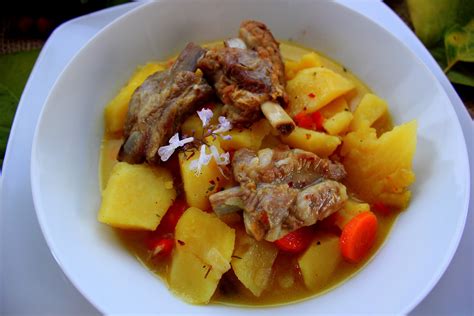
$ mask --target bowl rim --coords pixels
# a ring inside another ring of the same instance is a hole
[[[42,205],[39,191],[40,183],[39,178],[35,176],[39,139],[39,133],[44,123],[44,116],[57,85],[63,78],[73,63],[94,43],[101,40],[115,25],[150,6],[154,6],[171,1],[165,0],[155,1],[145,2],[134,7],[124,14],[114,20],[101,29],[86,42],[67,63],[58,76],[48,94],[42,107],[34,133],[30,163],[30,181],[35,212],[43,235],[50,251],[54,259],[64,274],[79,292],[100,312],[105,314],[109,313],[103,307],[101,303],[93,297],[88,294],[87,290],[80,285],[80,281],[72,276],[62,262],[59,255],[55,252],[54,242],[48,231],[47,219]],[[345,10],[367,21],[374,26],[378,28],[388,36],[393,38],[400,46],[410,54],[420,67],[424,67],[427,73],[437,85],[437,87],[450,103],[446,105],[447,110],[451,112],[455,118],[455,126],[462,138],[462,158],[461,162],[466,169],[465,187],[469,193],[471,188],[470,170],[465,137],[460,125],[459,119],[454,110],[453,105],[443,88],[435,76],[424,62],[404,42],[395,36],[382,25],[368,17],[357,11],[336,1],[332,3],[340,8],[340,10]],[[456,230],[446,251],[442,262],[437,264],[438,268],[417,296],[413,297],[410,304],[405,305],[405,308],[401,308],[401,313],[406,314],[413,310],[429,293],[439,281],[452,260],[460,242],[466,222],[468,212],[470,195],[466,194],[463,200],[462,212]],[[272,306],[263,306],[265,307],[253,306],[259,310],[276,308]],[[299,300],[284,305],[294,305],[302,302]],[[381,246],[379,250],[385,245],[387,238]],[[207,2],[207,0],[198,0],[197,2]],[[243,310],[248,309],[245,306]]]

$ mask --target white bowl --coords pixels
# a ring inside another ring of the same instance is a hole
[[[314,311],[321,313],[406,313],[416,306],[438,281],[454,254],[464,226],[469,200],[469,168],[464,138],[450,101],[433,75],[405,45],[377,24],[341,5],[327,1],[233,1],[203,0],[184,3],[170,0],[148,3],[130,12],[104,29],[79,52],[62,73],[52,90],[44,107],[35,133],[31,162],[31,181],[36,212],[45,238],[56,260],[70,280],[88,300],[104,313],[201,313],[205,314],[278,312],[295,313]],[[413,187],[413,198],[408,209],[401,214],[386,242],[372,261],[356,276],[324,295],[297,303],[270,309],[245,309],[220,305],[196,306],[186,304],[171,294],[164,284],[143,267],[118,241],[111,229],[97,222],[96,217],[100,202],[98,175],[99,150],[103,133],[103,107],[127,80],[136,66],[153,59],[162,59],[178,52],[189,41],[201,43],[234,35],[241,20],[250,18],[265,21],[278,39],[289,39],[320,51],[340,62],[353,71],[379,95],[387,100],[396,123],[417,119],[419,123],[417,151],[414,164],[417,180]]]

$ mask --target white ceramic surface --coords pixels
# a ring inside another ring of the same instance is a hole
[[[418,181],[414,188],[414,198],[410,207],[400,218],[388,242],[365,270],[341,287],[319,298],[283,307],[282,311],[306,310],[316,304],[319,312],[403,312],[409,310],[431,289],[451,259],[462,231],[467,208],[469,181],[465,147],[457,119],[443,90],[425,66],[399,42],[382,29],[359,15],[337,4],[304,2],[290,10],[288,2],[273,2],[271,7],[265,2],[220,3],[205,7],[213,1],[194,2],[188,10],[194,14],[183,14],[182,8],[165,1],[151,4],[132,12],[101,32],[72,61],[60,77],[49,97],[36,133],[32,157],[32,186],[39,220],[46,239],[59,264],[78,289],[102,311],[110,313],[129,312],[176,311],[210,313],[223,311],[221,306],[196,307],[183,304],[170,295],[167,290],[120,247],[111,231],[95,222],[95,215],[100,201],[97,179],[98,151],[103,128],[101,114],[103,106],[126,80],[136,65],[151,59],[165,57],[177,51],[189,40],[200,42],[232,35],[242,18],[256,18],[266,21],[278,38],[290,38],[307,46],[314,47],[340,61],[361,77],[380,95],[389,101],[396,121],[400,122],[415,118],[419,120],[419,142],[415,165]],[[211,11],[216,18],[212,23],[221,27],[204,28],[209,19],[203,18]],[[252,17],[240,10],[242,3],[252,12]],[[313,19],[309,11],[320,13],[320,19]],[[387,293],[379,296],[381,285]],[[335,29],[332,22],[336,20],[341,21]],[[240,309],[224,308],[230,313]],[[387,277],[391,287],[386,288]]]

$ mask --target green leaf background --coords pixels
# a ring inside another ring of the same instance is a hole
[[[0,125],[0,169],[3,163],[3,159],[5,152],[10,129],[20,97],[33,66],[39,54],[39,50],[32,50],[34,51],[23,52],[12,54],[0,55]]]
[[[450,81],[453,83],[474,87],[474,0],[407,0],[408,7],[411,19],[417,35],[430,50],[432,54],[445,72]]]

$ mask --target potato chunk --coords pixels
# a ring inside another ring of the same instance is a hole
[[[287,90],[290,102],[287,110],[292,117],[303,111],[310,113],[315,112],[337,98],[354,89],[355,85],[347,79],[333,71],[322,67],[315,67],[299,71],[295,77],[287,83]]]
[[[363,128],[347,134],[344,138],[341,153],[347,174],[346,181],[349,187],[365,201],[370,203],[381,202],[389,206],[399,209],[405,208],[410,197],[408,186],[414,182],[415,176],[412,170],[412,163],[416,146],[416,132],[417,124],[415,120],[396,127],[377,138],[375,128]]]
[[[158,71],[161,71],[165,69],[164,65],[157,63],[149,63],[135,71],[135,72],[129,81],[107,105],[105,109],[105,118],[106,128],[108,132],[115,133],[122,131],[128,110],[128,105],[134,92],[149,76]]]
[[[173,254],[170,276],[170,286],[173,291],[191,303],[207,303],[213,294],[223,273],[229,270],[231,258],[234,249],[235,235],[235,231],[220,220],[213,214],[206,213],[196,208],[192,207],[187,209],[178,222],[175,232],[176,244],[176,249]]]
[[[195,149],[185,153],[181,151],[179,154],[179,158],[180,168],[187,204],[205,210],[209,209],[210,205],[208,196],[216,192],[226,184],[226,180],[220,171],[215,160],[212,158],[208,164],[203,166],[200,172],[197,175],[195,171],[190,169],[190,164],[195,160],[199,159],[199,150]],[[212,140],[211,136],[208,140],[210,144],[216,146],[218,149],[219,153],[223,153],[218,140]],[[209,154],[209,149],[207,149],[207,153]]]
[[[181,248],[186,249],[192,252],[203,261],[207,264],[212,265],[215,270],[223,272],[227,271],[230,267],[229,263],[233,252],[234,246],[235,234],[234,229],[229,227],[216,216],[212,214],[204,212],[199,209],[191,206],[183,215],[176,226],[175,235]]]
[[[384,100],[373,94],[367,93],[362,99],[360,103],[356,109],[354,113],[354,117],[350,126],[350,130],[353,131],[358,129],[363,128],[371,127],[377,120],[381,119],[385,116],[388,116],[388,105]]]
[[[185,120],[181,126],[181,133],[184,135],[191,136],[196,135],[200,137],[202,135],[203,131],[202,122],[198,116],[199,115],[195,114],[190,116]]]
[[[132,229],[155,230],[164,215],[173,202],[176,197],[176,192],[173,186],[173,180],[171,175],[166,169],[159,167],[152,168],[147,165],[133,165],[123,162],[119,162],[114,167],[105,189],[102,195],[102,202],[98,216],[98,220],[103,223],[119,228]]]
[[[311,51],[310,53],[303,55],[299,61],[285,61],[285,71],[286,79],[289,80],[293,79],[300,70],[308,68],[317,67],[321,67],[322,65],[321,57],[317,54]]]
[[[335,214],[335,225],[339,227],[342,230],[347,223],[353,218],[359,214],[363,212],[371,210],[369,203],[358,202],[350,198],[344,203],[344,207]]]
[[[212,269],[210,265],[207,264],[191,252],[183,250],[179,245],[173,253],[169,279],[169,284],[172,291],[177,295],[181,297],[187,302],[194,304],[204,304],[208,303],[216,289],[222,274],[216,270]]]
[[[271,126],[265,118],[253,124],[249,129],[234,129],[225,134],[231,136],[231,139],[229,140],[220,139],[220,143],[222,148],[226,151],[233,150],[237,150],[243,148],[249,148],[254,150],[258,150],[260,148],[262,141],[266,135],[270,134]]]
[[[350,111],[349,106],[345,98],[343,97],[339,97],[334,100],[327,105],[322,108],[321,107],[320,113],[326,118],[330,118],[337,114],[337,113],[345,111]]]
[[[278,249],[273,244],[266,241],[257,241],[248,235],[243,231],[239,231],[237,234],[236,244],[233,258],[231,263],[235,274],[245,287],[249,289],[257,298],[267,286],[271,277],[272,267],[278,253]]]
[[[353,114],[351,112],[347,111],[343,111],[338,113],[337,113],[333,116],[331,118],[327,119],[323,122],[323,126],[326,131],[331,135],[340,135],[344,133],[348,130],[350,124],[353,118]]]
[[[312,152],[316,154],[321,157],[327,157],[332,154],[337,147],[341,142],[341,141],[337,136],[333,136],[323,133],[299,127],[296,127],[294,131],[290,135],[281,137],[282,142],[294,148],[297,148]]]
[[[333,273],[342,259],[341,253],[339,247],[339,237],[334,235],[320,233],[313,241],[309,247],[298,260],[298,262],[303,278],[305,285],[312,290],[319,289],[325,286],[330,279]]]

